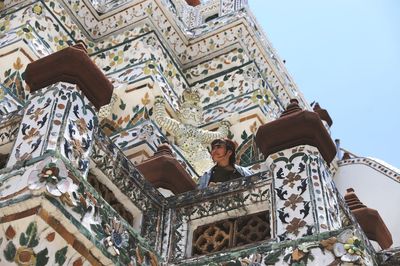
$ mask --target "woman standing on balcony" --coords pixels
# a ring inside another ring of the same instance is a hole
[[[215,164],[212,168],[205,172],[199,181],[198,189],[203,189],[209,186],[215,185],[216,183],[229,181],[238,178],[248,176],[252,174],[252,172],[246,168],[240,166],[235,164],[236,159],[235,156],[235,145],[233,141],[229,139],[226,138],[222,139],[215,139],[211,144],[211,157]]]

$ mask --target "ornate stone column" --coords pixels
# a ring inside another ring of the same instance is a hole
[[[298,106],[297,100],[292,100],[279,119],[259,127],[256,137],[256,143],[267,158],[266,162],[273,176],[274,188],[273,201],[275,202],[276,228],[279,240],[296,239],[308,235],[315,234],[325,231],[338,229],[342,226],[340,220],[335,188],[329,170],[329,165],[336,153],[335,146],[317,113],[303,110]]]
[[[8,160],[7,167],[20,167],[20,164],[29,165],[49,155],[60,155],[71,163],[80,173],[84,178],[88,174],[89,158],[93,140],[93,135],[98,123],[95,110],[109,102],[112,94],[112,85],[87,55],[84,48],[81,44],[74,47],[70,47],[36,61],[28,65],[25,74],[27,83],[34,94],[26,104],[19,130],[13,149]]]

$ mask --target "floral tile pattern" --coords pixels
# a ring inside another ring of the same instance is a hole
[[[8,144],[13,143],[18,134],[19,125],[22,119],[22,117],[14,112],[9,115],[11,117],[5,116],[0,119],[1,126],[0,129],[0,145],[2,146]]]
[[[259,66],[266,66],[270,63],[274,63],[278,72],[274,73],[275,70],[262,70],[261,73],[266,76],[274,91],[282,99],[288,99],[287,95],[297,94],[295,86],[283,69],[280,63],[275,64],[276,57],[271,56],[271,61],[268,63],[262,51],[257,47],[252,34],[248,34],[248,29],[241,26],[229,29],[219,36],[213,35],[204,44],[202,41],[194,43],[192,47],[184,48],[184,41],[178,32],[179,31],[166,22],[172,17],[166,17],[157,4],[144,2],[139,5],[134,5],[124,11],[127,14],[119,14],[111,16],[106,19],[99,20],[93,16],[83,1],[74,0],[76,1],[66,1],[67,6],[76,16],[81,22],[84,27],[93,34],[107,35],[108,29],[118,29],[127,25],[125,23],[133,23],[147,17],[156,25],[157,30],[161,32],[162,36],[168,40],[169,45],[176,53],[180,55],[181,60],[188,60],[192,61],[198,52],[200,57],[204,57],[204,53],[209,53],[228,45],[228,43],[235,42],[239,40],[232,36],[240,36],[240,42],[249,44],[254,50],[248,51],[246,47],[242,48],[253,58],[254,58]],[[59,29],[69,29],[69,34],[72,38],[84,40],[89,44],[89,52],[99,51],[100,47],[109,47],[111,39],[104,39],[95,44],[82,34],[78,27],[72,21],[64,9],[59,6],[57,2],[46,1],[47,7],[53,14],[47,14],[48,11],[39,3],[29,7],[20,15],[13,15],[4,19],[10,23],[7,27],[11,28],[14,21],[10,18],[23,18],[19,21],[23,21],[27,18],[26,15],[32,14],[33,21],[31,23],[38,31],[40,36],[45,29],[47,34],[45,39],[48,40],[50,47],[55,47],[56,51],[72,41]],[[118,43],[122,41],[127,37],[134,37],[149,31],[149,24],[145,24],[141,27],[135,27],[139,32],[132,31],[113,37],[113,42]],[[57,23],[49,24],[55,14],[62,25],[57,25]],[[256,29],[256,36],[264,37]],[[249,25],[254,25],[254,22],[248,21]],[[41,21],[45,17],[50,18],[45,21]],[[50,33],[49,29],[50,29],[57,34]],[[214,28],[208,27],[209,32]],[[115,24],[109,21],[117,21]],[[267,52],[273,56],[273,52]],[[236,18],[232,17],[233,22]],[[209,45],[205,50],[203,48]],[[189,55],[187,51],[191,51]],[[227,37],[226,41],[223,39]],[[283,101],[287,103],[288,100]]]
[[[24,223],[20,221],[0,225],[8,231],[13,231],[13,234],[7,236],[7,240],[2,244],[0,244],[0,248],[4,254],[4,259],[3,263],[11,264],[15,263],[18,265],[66,265],[67,259],[73,261],[77,258],[76,254],[66,241],[63,241],[61,237],[55,234],[54,230],[45,225],[42,221],[38,222],[29,222],[28,218],[23,219]],[[53,241],[58,242],[61,246],[54,245]]]
[[[332,179],[325,162],[319,153],[318,149],[310,146],[298,146],[270,155],[270,166],[273,172],[275,185],[276,207],[278,220],[277,229],[277,233],[280,240],[295,239],[300,237],[330,230],[338,229],[342,227],[336,189],[334,186]]]
[[[256,42],[252,39],[251,34],[246,34],[249,30],[243,27],[237,26],[233,32],[232,28],[219,35],[210,37],[207,41],[200,41],[192,45],[189,49],[185,49],[184,41],[180,36],[177,29],[165,22],[169,19],[156,4],[144,2],[137,6],[133,6],[124,10],[125,14],[120,14],[112,16],[102,20],[96,19],[82,2],[77,0],[68,2],[69,6],[78,19],[83,21],[90,34],[94,34],[94,39],[101,34],[106,35],[121,27],[125,27],[127,23],[133,23],[142,18],[147,17],[152,20],[157,29],[168,42],[170,47],[178,54],[183,63],[192,61],[196,58],[204,57],[204,53],[208,53],[227,46],[233,41],[239,41],[234,36],[241,36],[241,43],[251,44],[252,50],[248,52],[255,60],[264,60],[256,63],[259,65],[266,66],[268,65],[262,51],[256,46]],[[278,61],[270,47],[264,49],[269,49],[268,53],[271,57],[271,62],[276,70],[264,70],[261,72],[268,76],[276,91],[283,99],[287,98],[284,93],[292,95],[293,93],[297,96],[295,86],[283,69],[283,66]],[[223,20],[220,25],[214,23],[200,29],[207,29],[208,32],[214,30],[214,28],[228,22]],[[228,6],[226,9],[228,13],[232,12],[232,5],[233,1],[225,1]],[[242,5],[241,1],[236,1],[236,10]],[[256,36],[265,39],[256,29]],[[233,16],[230,20],[233,21],[238,18]],[[254,25],[254,21],[249,21],[249,25]],[[282,79],[277,78],[278,72]],[[117,21],[115,24],[110,21]],[[172,7],[167,4],[166,7]],[[225,36],[228,38],[224,41]],[[276,74],[272,73],[277,70]],[[288,88],[289,92],[285,92]],[[209,27],[214,24],[214,27]],[[175,10],[170,8],[169,10]]]
[[[122,220],[119,216],[80,175],[75,175],[61,158],[48,157],[43,160],[27,168],[18,170],[5,176],[1,174],[0,178],[4,181],[1,185],[0,209],[8,208],[16,203],[22,211],[32,205],[23,202],[25,201],[32,202],[35,207],[35,202],[43,205],[44,211],[35,211],[44,221],[50,222],[49,215],[55,215],[60,219],[65,219],[63,226],[71,230],[71,226],[75,227],[72,232],[79,230],[82,235],[89,236],[87,241],[93,242],[92,246],[96,246],[105,257],[117,264],[126,265],[135,260],[143,260],[141,252],[146,253],[150,252],[153,260],[158,260],[157,256],[132,227]],[[60,252],[66,253],[66,251],[48,253],[45,249],[42,259],[39,251],[35,247],[39,245],[43,247],[43,239],[39,240],[36,235],[38,231],[35,228],[35,224],[31,223],[26,231],[25,235],[20,237],[21,252],[31,253],[32,260],[41,260],[40,265],[47,265],[50,256],[58,256]],[[4,252],[5,259],[9,261],[26,258],[19,253],[16,244],[8,242]],[[9,228],[7,235],[8,240],[12,239],[18,230]],[[47,234],[46,240],[51,242],[54,237]],[[66,231],[61,230],[66,238]],[[41,199],[42,195],[47,200]],[[139,254],[134,251],[139,249]],[[31,236],[24,236],[34,234]]]
[[[29,94],[23,77],[26,65],[39,58],[47,55],[51,53],[37,34],[34,28],[28,23],[11,30],[5,33],[4,37],[0,39],[0,53],[1,61],[0,65],[4,72],[0,73],[0,83],[14,95],[19,101],[23,102],[29,98]]]
[[[92,135],[97,123],[94,110],[76,89],[76,85],[72,85],[67,83],[57,83],[45,92],[40,92],[32,97],[25,108],[24,115],[15,145],[8,162],[8,166],[11,166],[18,162],[32,159],[48,152],[57,150],[75,166],[83,175],[87,175],[89,161],[88,160],[93,137]]]

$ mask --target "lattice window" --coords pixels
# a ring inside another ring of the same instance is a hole
[[[103,184],[98,181],[95,175],[94,175],[90,173],[89,172],[87,180],[96,190],[109,205],[122,217],[131,225],[133,225],[133,216],[129,211],[125,209],[124,205],[117,200],[113,192],[110,190]]]
[[[242,142],[242,144],[238,147],[237,152],[237,160],[241,166],[248,166],[260,161],[264,161],[266,159],[256,145],[254,135],[252,135]]]
[[[216,222],[211,224],[200,226],[193,232],[192,255],[202,255],[224,250],[269,239],[271,237],[270,232],[269,211],[259,213],[236,218],[232,218]]]

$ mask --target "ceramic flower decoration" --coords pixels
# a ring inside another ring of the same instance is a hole
[[[334,244],[333,249],[334,253],[336,257],[340,257],[343,262],[356,262],[360,260],[363,256],[364,247],[359,239],[352,234],[354,233],[350,230],[345,230],[337,238],[338,242]]]
[[[37,165],[36,169],[31,172],[28,178],[28,188],[32,190],[37,190],[41,189],[45,187],[47,192],[52,195],[58,197],[62,195],[68,191],[73,181],[68,177],[68,172],[64,164],[61,160],[52,161],[52,158],[48,158]]]
[[[129,236],[123,225],[114,217],[111,222],[111,225],[107,224],[106,223],[104,231],[108,235],[103,241],[104,245],[108,248],[111,248],[112,252],[113,250],[116,256],[120,254],[120,249],[128,246],[129,238]]]

